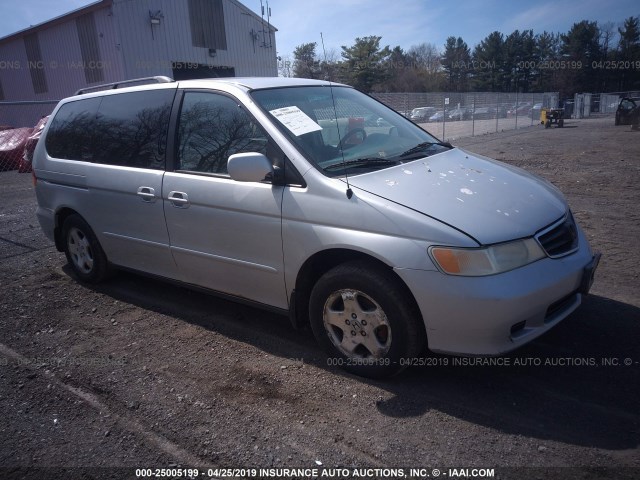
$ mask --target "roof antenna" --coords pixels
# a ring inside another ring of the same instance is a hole
[[[262,29],[262,47],[266,47],[265,30],[265,23],[264,19],[265,13],[265,8],[263,4],[263,0],[260,0],[261,7]]]
[[[272,48],[271,26],[270,24],[271,10],[268,0],[266,1],[267,17],[267,25],[268,29],[269,43],[268,48]]]
[[[334,115],[336,123],[336,128],[338,132],[338,138],[341,138],[340,132],[335,101],[335,98],[333,94],[332,83],[328,72],[324,79],[329,81],[329,84],[331,95],[334,111]],[[351,199],[353,195],[353,191],[350,187],[345,160],[342,148],[340,151],[342,158],[345,170],[344,170],[347,187],[346,195],[348,199]],[[325,63],[325,67],[328,65],[326,53],[322,31],[320,33]]]

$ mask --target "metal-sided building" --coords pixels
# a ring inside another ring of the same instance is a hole
[[[239,76],[277,76],[275,29],[269,22],[236,0],[101,0],[64,15],[0,39],[0,102],[59,100],[84,87],[135,78],[162,75],[178,79]],[[15,107],[0,103],[0,123],[15,125],[34,121],[15,118]],[[52,109],[51,104],[45,104],[40,108],[34,108],[33,120]]]

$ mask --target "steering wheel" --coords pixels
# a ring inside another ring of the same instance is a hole
[[[367,135],[366,131],[362,128],[353,128],[346,133],[339,142],[337,146],[338,150],[345,150],[354,146],[356,144],[349,144],[345,145],[346,140],[357,134],[362,134],[362,141],[366,140]]]

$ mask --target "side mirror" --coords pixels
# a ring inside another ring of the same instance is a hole
[[[243,182],[259,182],[265,179],[266,175],[273,174],[273,167],[271,163],[264,154],[255,152],[249,152],[245,153],[232,154],[228,159],[227,166],[228,172],[232,179]]]

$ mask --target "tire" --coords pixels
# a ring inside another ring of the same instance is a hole
[[[618,115],[616,115],[615,118],[615,126],[619,126],[620,124],[620,119]]]
[[[341,264],[326,273],[318,280],[311,293],[309,309],[310,321],[315,338],[329,356],[328,364],[340,366],[351,373],[370,378],[381,378],[396,374],[405,368],[408,359],[417,357],[424,347],[426,338],[424,326],[413,300],[395,278],[386,269],[358,261]]]
[[[110,271],[109,264],[106,256],[95,235],[90,227],[84,219],[77,214],[73,214],[66,218],[63,225],[62,232],[62,237],[65,255],[70,266],[77,277],[83,282],[95,284],[101,282],[109,275]]]
[[[561,118],[558,122],[558,126],[559,128],[563,128],[564,124],[564,120],[562,119]]]

